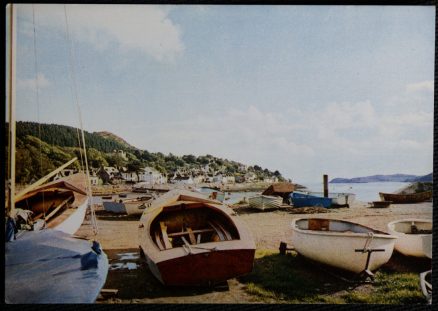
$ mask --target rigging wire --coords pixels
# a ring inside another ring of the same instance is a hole
[[[78,112],[80,127],[81,131],[82,143],[84,158],[85,166],[85,170],[87,178],[87,192],[89,199],[89,205],[91,213],[91,222],[93,227],[93,231],[96,236],[98,232],[98,228],[97,221],[93,204],[92,199],[92,194],[90,177],[89,172],[87,156],[85,140],[84,132],[83,128],[82,115],[78,99],[75,72],[74,67],[75,61],[73,53],[72,42],[68,25],[68,18],[66,4],[64,4],[64,10],[66,29],[66,33],[68,42],[69,52],[70,74],[72,85],[73,90],[72,90],[77,108]]]
[[[42,164],[43,166],[42,155],[42,139],[41,134],[40,111],[39,89],[38,74],[38,66],[36,36],[35,10],[34,4],[32,4],[32,12],[33,34],[34,59],[35,79],[35,90],[36,94],[37,112],[38,127],[39,147],[39,161],[40,175],[43,176],[43,169]],[[45,194],[43,191],[42,195],[43,203],[43,214],[44,220],[46,217]]]

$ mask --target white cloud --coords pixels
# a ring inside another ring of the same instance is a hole
[[[97,49],[105,49],[115,42],[122,52],[137,50],[145,53],[160,61],[172,61],[185,50],[181,37],[181,28],[172,22],[168,15],[169,11],[166,7],[153,5],[67,5],[67,13],[70,32],[74,34],[74,39],[91,44]],[[66,28],[64,9],[62,5],[34,5],[36,25],[42,27],[55,28],[64,33]],[[20,11],[27,23],[32,22],[32,5],[20,5]],[[29,33],[27,26],[23,31]]]
[[[51,84],[49,80],[41,73],[37,74],[37,79],[18,79],[17,82],[17,89],[22,90],[27,90],[36,91],[37,87],[40,89],[49,87]]]
[[[432,80],[427,80],[429,81],[425,81],[414,83],[409,84],[406,86],[406,90],[408,93],[421,92],[428,92],[433,93],[434,89],[434,81]]]

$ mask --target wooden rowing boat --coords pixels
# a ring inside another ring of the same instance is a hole
[[[432,191],[427,191],[423,192],[410,194],[399,194],[385,193],[379,192],[379,195],[382,201],[391,201],[394,203],[402,204],[417,203],[427,201],[431,199],[432,197]]]
[[[320,196],[317,196],[311,195],[305,192],[294,192],[290,194],[291,201],[293,206],[296,207],[309,207],[316,206],[321,207],[328,208],[332,206],[333,199]]]
[[[80,227],[84,219],[89,200],[85,191],[86,175],[82,172],[51,182],[38,187],[16,199],[15,208],[23,210],[27,210],[32,212],[31,218],[34,223],[40,220],[44,223],[44,227],[62,231],[69,234],[75,233]]]
[[[388,223],[388,232],[393,235],[398,237],[398,238],[395,244],[395,249],[404,255],[418,257],[426,257],[429,253],[431,257],[431,245],[426,244],[431,243],[432,229],[432,221],[425,219],[404,219],[395,221]],[[423,240],[426,239],[426,240],[423,247]]]
[[[292,243],[296,251],[303,256],[318,262],[356,273],[360,273],[366,271],[374,271],[389,260],[392,254],[396,237],[380,231],[355,223],[342,220],[318,218],[302,218],[293,220],[292,225]],[[367,258],[370,260],[367,267]]]
[[[249,231],[237,218],[233,211],[221,203],[207,198],[201,194],[183,190],[172,190],[155,200],[149,208],[144,211],[140,221],[139,230],[140,252],[145,255],[151,271],[159,281],[166,285],[184,286],[189,285],[210,285],[252,272],[255,249],[255,244]]]

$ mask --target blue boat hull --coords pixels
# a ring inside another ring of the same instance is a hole
[[[329,198],[313,196],[301,193],[297,193],[295,192],[290,195],[293,207],[310,207],[317,206],[321,207],[328,208],[332,205],[332,198]]]

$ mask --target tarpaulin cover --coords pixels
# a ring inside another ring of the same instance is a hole
[[[64,232],[48,229],[43,230],[25,232],[14,241],[5,243],[5,303],[93,303],[96,299],[105,282],[108,271],[108,259],[105,253],[97,254],[98,264],[97,268],[81,269],[81,258],[92,251],[91,243],[85,240],[74,238]]]
[[[103,202],[103,206],[105,211],[116,213],[125,214],[127,213],[125,206],[123,203],[115,202]]]

